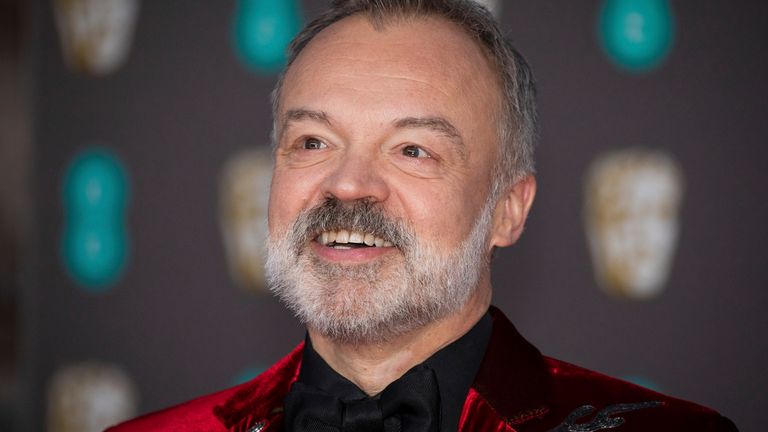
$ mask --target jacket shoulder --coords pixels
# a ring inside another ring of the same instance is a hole
[[[281,407],[283,398],[296,378],[298,372],[303,346],[303,342],[288,355],[251,381],[168,408],[141,416],[108,429],[107,432],[131,432],[160,431],[183,432],[203,430],[208,431],[227,431],[238,425],[251,422],[255,419],[267,419],[275,415],[276,408]]]
[[[108,432],[160,431],[182,431],[193,430],[222,431],[227,430],[213,413],[213,408],[227,400],[232,395],[237,392],[238,386],[226,390],[194,399],[187,402],[139,417],[108,429]]]
[[[711,409],[686,401],[665,395],[640,386],[549,357],[544,358],[550,372],[551,382],[550,414],[563,419],[563,426],[569,417],[574,419],[573,423],[588,423],[621,418],[623,431],[675,431],[686,430],[709,431],[737,431],[735,425],[729,420]]]

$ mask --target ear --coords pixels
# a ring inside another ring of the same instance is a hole
[[[493,225],[491,236],[491,247],[503,247],[512,245],[519,239],[523,231],[524,225],[536,193],[536,181],[533,175],[529,175],[520,180],[509,188],[499,199],[494,210]]]

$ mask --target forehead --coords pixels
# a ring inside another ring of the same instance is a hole
[[[498,79],[490,60],[477,43],[460,27],[443,19],[427,17],[396,20],[376,29],[365,16],[357,15],[343,19],[320,32],[305,48],[287,71],[281,94],[280,110],[292,109],[286,103],[311,104],[315,103],[332,104],[333,98],[348,95],[368,98],[360,101],[368,110],[378,102],[400,97],[401,105],[416,110],[431,111],[442,105],[458,116],[485,112],[496,109],[500,104]]]

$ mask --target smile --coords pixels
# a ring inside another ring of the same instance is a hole
[[[326,231],[319,234],[315,239],[319,244],[337,249],[348,249],[366,247],[392,247],[393,243],[375,235],[358,231],[352,231],[341,229],[342,230]]]

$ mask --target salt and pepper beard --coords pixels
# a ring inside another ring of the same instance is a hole
[[[474,292],[484,271],[489,267],[488,239],[495,200],[489,199],[481,211],[469,235],[454,248],[446,250],[441,245],[419,239],[412,228],[402,220],[387,216],[380,206],[363,200],[347,206],[333,197],[317,206],[301,213],[289,230],[268,236],[266,273],[270,288],[305,325],[334,341],[354,344],[383,342],[404,334],[458,311]],[[401,254],[387,254],[369,264],[335,264],[323,260],[309,250],[309,245],[321,232],[341,229],[370,233],[392,242]]]

